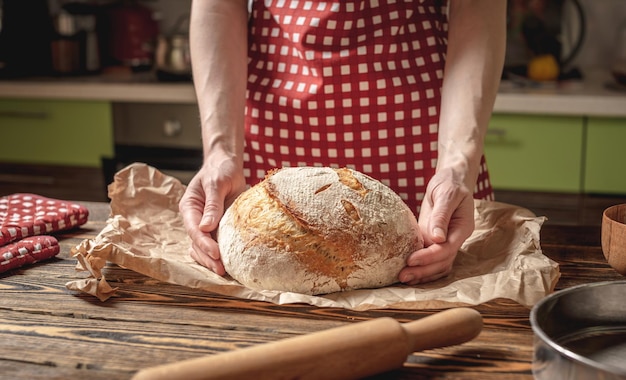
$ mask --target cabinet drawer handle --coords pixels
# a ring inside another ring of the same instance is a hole
[[[163,128],[163,132],[166,137],[174,137],[179,136],[182,132],[182,124],[179,120],[173,119],[169,119],[164,121]]]
[[[46,119],[50,116],[47,112],[39,111],[41,112],[35,111],[0,111],[0,117],[7,118],[11,118],[34,119]]]
[[[507,132],[506,129],[500,128],[489,128],[486,132],[487,135],[493,136],[502,137],[506,136]]]

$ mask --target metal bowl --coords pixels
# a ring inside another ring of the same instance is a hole
[[[593,283],[577,286],[556,292],[545,298],[535,305],[531,311],[530,320],[534,334],[534,346],[533,373],[536,379],[556,380],[561,379],[626,379],[626,280]]]

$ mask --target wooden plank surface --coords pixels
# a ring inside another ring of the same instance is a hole
[[[161,282],[113,265],[106,267],[107,280],[120,291],[111,299],[103,303],[91,296],[66,290],[64,283],[87,275],[75,270],[75,260],[69,257],[69,249],[84,239],[95,236],[102,228],[108,213],[106,204],[85,202],[91,212],[89,222],[80,229],[58,236],[63,247],[61,254],[53,260],[16,270],[0,276],[0,378],[17,379],[128,379],[139,369],[159,364],[219,353],[379,317],[390,316],[402,322],[418,319],[437,311],[377,310],[362,312],[297,304],[283,305],[236,299]],[[533,336],[528,318],[529,310],[511,301],[500,299],[475,307],[484,316],[485,329],[475,340],[458,346],[415,353],[409,357],[403,368],[373,377],[377,379],[494,379],[509,378],[532,379],[531,365]],[[546,254],[560,263],[562,276],[557,288],[573,286],[580,283],[623,278],[606,264],[599,246],[599,227],[545,226],[542,232],[542,246]]]

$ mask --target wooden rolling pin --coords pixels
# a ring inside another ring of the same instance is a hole
[[[434,314],[412,322],[402,324],[391,318],[385,317],[250,347],[225,353],[197,358],[153,367],[141,370],[134,376],[133,380],[263,379],[356,379],[400,368],[412,352],[464,343],[476,337],[482,329],[482,318],[478,312],[469,308],[454,308]]]

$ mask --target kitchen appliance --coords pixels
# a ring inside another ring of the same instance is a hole
[[[47,0],[2,0],[2,16],[0,36],[0,77],[17,77],[49,74],[51,69],[51,56],[50,39],[53,33],[53,28]]]
[[[156,51],[156,74],[158,79],[164,81],[187,81],[191,80],[191,73],[192,75],[189,40],[189,28],[188,24],[189,18],[189,14],[184,14],[178,19],[170,32],[159,36]]]
[[[261,345],[254,346],[224,353],[151,368],[140,371],[134,376],[134,380],[230,379],[357,379],[402,367],[407,358],[412,352],[460,344],[475,338],[482,329],[482,317],[476,310],[468,308],[456,308],[440,312],[415,321],[402,324],[391,318],[380,318]]]
[[[79,34],[76,29],[76,23],[74,17],[65,11],[61,11],[55,18],[55,26],[56,34],[52,39],[51,43],[52,61],[52,68],[55,73],[62,74],[70,74],[80,72],[81,39]]]
[[[136,1],[122,1],[122,2],[110,8],[108,12],[108,18],[109,22],[108,29],[108,39],[109,55],[112,60],[111,64],[116,64],[126,66],[137,71],[148,70],[153,67],[155,56],[156,42],[159,30],[157,21],[154,19],[152,10]]]
[[[545,298],[534,306],[531,311],[530,320],[535,336],[533,366],[533,373],[536,379],[543,380],[578,379],[582,380],[593,379],[626,380],[626,305],[623,301],[626,290],[626,281],[608,281],[581,285],[559,291]]]
[[[97,26],[101,11],[101,7],[91,3],[75,2],[64,3],[54,18],[56,32],[52,40],[52,61],[54,72],[58,74],[91,74],[98,73],[101,67],[100,48]]]

